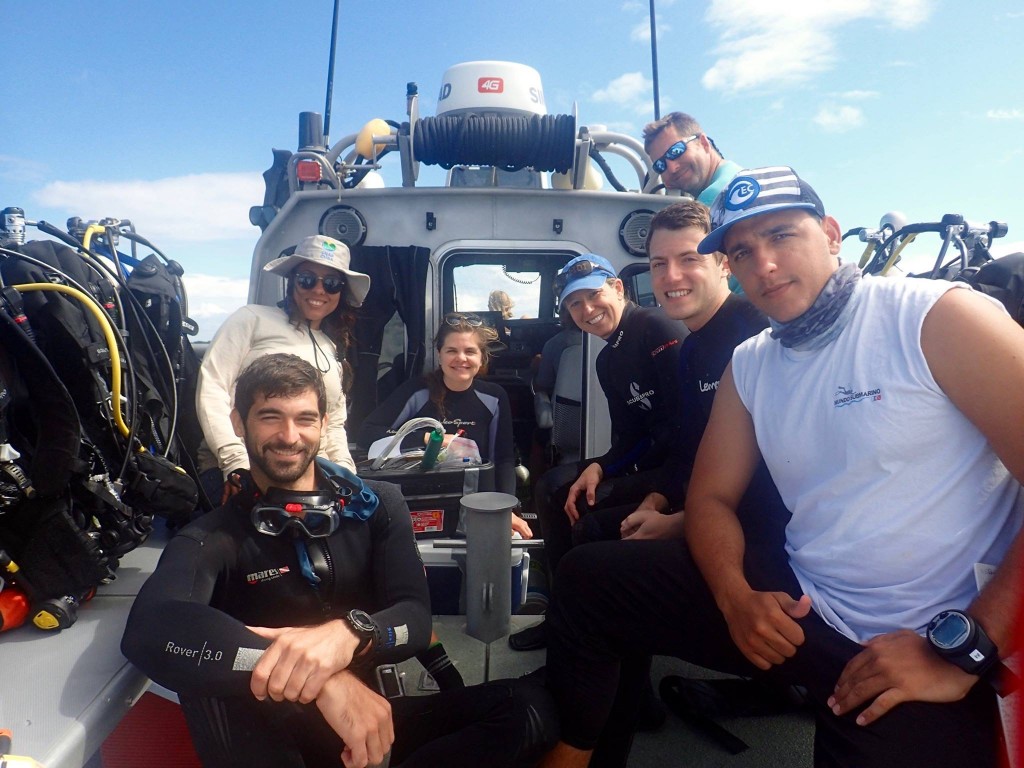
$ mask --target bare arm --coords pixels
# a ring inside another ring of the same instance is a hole
[[[1024,331],[997,305],[967,290],[950,290],[937,301],[922,323],[921,347],[935,380],[958,409],[980,430],[1001,460],[1018,481],[1024,480],[1024,405]],[[868,725],[904,701],[946,702],[961,699],[978,679],[933,654],[925,639],[905,629],[873,638],[843,671],[829,704],[837,715],[871,702],[858,717],[859,724]],[[1019,532],[995,575],[969,609],[1005,657],[1016,649],[1012,623],[1021,601],[1022,559],[1024,543]]]
[[[804,639],[802,630],[794,620],[806,615],[810,609],[809,598],[794,599],[782,592],[754,592],[743,573],[744,535],[735,511],[752,477],[760,459],[752,421],[736,390],[730,363],[721,378],[708,425],[699,447],[685,505],[684,532],[692,554],[729,626],[730,633],[737,646],[752,663],[764,670],[792,656]]]
[[[951,290],[941,297],[924,319],[921,341],[924,355],[937,382],[950,399],[987,439],[997,455],[1018,481],[1024,483],[1024,375],[1024,330],[999,307],[982,296],[966,290]],[[1013,650],[1012,620],[1021,601],[1021,587],[1024,571],[1021,566],[1024,544],[1019,533],[994,577],[971,607],[971,613],[982,625],[1004,655]]]

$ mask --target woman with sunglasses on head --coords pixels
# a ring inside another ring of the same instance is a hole
[[[410,379],[401,385],[363,421],[358,443],[365,449],[379,439],[395,434],[410,419],[428,417],[439,420],[445,428],[444,446],[457,434],[474,441],[484,462],[491,461],[495,466],[495,491],[515,494],[514,453],[511,411],[507,395],[499,385],[477,379],[477,375],[488,364],[491,346],[498,340],[497,332],[475,315],[453,313],[445,316],[434,339],[439,361],[439,367],[419,379]],[[436,634],[432,634],[430,648],[416,656],[443,690],[464,686],[461,675],[449,659]],[[419,430],[410,433],[403,441],[402,449],[422,448],[430,430]],[[512,514],[513,530],[526,538],[532,538],[532,532],[524,519]]]
[[[444,446],[458,433],[476,443],[483,461],[495,464],[495,491],[514,494],[516,487],[512,422],[508,396],[502,387],[476,378],[489,362],[490,348],[497,340],[497,332],[475,315],[454,313],[445,316],[434,340],[439,362],[438,368],[419,379],[412,379],[401,385],[364,420],[358,441],[361,447],[368,448],[374,441],[396,433],[406,421],[418,417],[430,417],[439,420],[445,427]],[[403,448],[422,447],[428,429],[409,434],[403,443]]]
[[[292,353],[306,360],[323,374],[328,399],[327,422],[321,445],[321,456],[355,472],[345,428],[347,409],[345,394],[345,353],[351,342],[356,310],[369,292],[370,276],[350,270],[350,252],[344,243],[318,235],[304,238],[293,250],[265,265],[264,270],[286,278],[285,299],[276,307],[245,305],[228,317],[215,335],[203,359],[197,386],[197,412],[206,439],[199,456],[204,488],[212,503],[223,503],[239,484],[230,477],[238,469],[248,469],[248,455],[241,439],[235,435],[229,419],[235,382],[239,374],[257,357],[274,352]]]

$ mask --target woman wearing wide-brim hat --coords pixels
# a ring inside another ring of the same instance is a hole
[[[322,437],[320,455],[354,472],[345,426],[347,409],[344,385],[346,351],[350,345],[356,309],[362,304],[370,288],[370,276],[350,269],[350,254],[346,244],[318,235],[306,237],[291,251],[268,263],[263,269],[286,278],[285,298],[277,307],[249,304],[232,313],[217,331],[203,359],[197,386],[197,411],[206,441],[199,456],[204,488],[214,504],[229,495],[233,484],[228,480],[232,472],[248,468],[248,456],[242,440],[235,435],[229,417],[233,404],[234,385],[239,374],[256,358],[269,353],[292,353],[306,360],[323,373],[327,395],[327,424]]]

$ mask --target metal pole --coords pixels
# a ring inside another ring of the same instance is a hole
[[[655,0],[649,0],[650,33],[651,39],[652,65],[653,93],[654,103],[654,120],[660,119],[660,106],[657,43],[655,8]]]
[[[332,32],[330,46],[329,63],[326,94],[324,128],[324,145],[329,148],[330,144],[329,138],[333,85],[337,36],[340,8],[340,0],[335,0],[334,4],[332,26]]]

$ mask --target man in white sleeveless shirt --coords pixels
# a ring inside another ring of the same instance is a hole
[[[649,652],[671,654],[740,675],[746,669],[807,687],[816,716],[815,766],[932,766],[995,765],[997,761],[995,693],[1005,694],[1018,682],[999,661],[1015,650],[1013,625],[1023,585],[1021,529],[1024,446],[1024,332],[996,302],[959,284],[911,278],[862,278],[856,265],[839,263],[841,230],[811,187],[786,166],[741,171],[712,205],[713,230],[697,247],[701,253],[724,252],[749,301],[770,317],[772,327],[738,347],[721,380],[693,470],[685,506],[685,547],[637,552],[631,581],[660,575],[669,595],[616,598],[614,584],[607,588],[605,605],[634,636],[607,629],[587,601],[556,601],[549,612],[554,636],[549,642],[549,679],[563,715],[582,705],[598,727],[615,715],[617,674],[630,639]],[[762,457],[792,515],[785,534],[791,573],[753,573],[744,567],[745,538],[735,510]],[[604,566],[583,552],[563,562],[558,576],[568,587],[601,577]],[[567,738],[543,765],[585,765],[589,755]],[[995,566],[994,576],[979,593],[974,572],[977,563]],[[563,646],[577,649],[577,657],[564,661]]]

